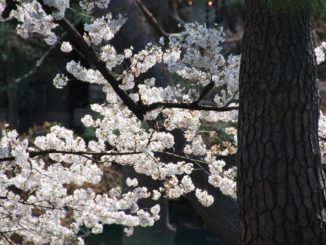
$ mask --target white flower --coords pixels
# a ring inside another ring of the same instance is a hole
[[[152,198],[153,200],[157,200],[161,197],[161,193],[159,191],[155,190],[153,190],[152,193]]]
[[[127,186],[132,187],[136,187],[138,184],[138,180],[135,178],[132,179],[128,177],[126,180],[126,182]]]
[[[102,43],[104,41],[109,41],[113,38],[115,34],[121,27],[125,22],[125,18],[120,15],[117,19],[113,19],[111,14],[107,14],[107,15],[100,18],[98,18],[94,19],[92,23],[84,25],[84,29],[87,33],[88,31],[88,36],[90,40],[94,45],[98,45]]]
[[[67,71],[80,81],[97,84],[106,84],[107,82],[103,77],[99,71],[91,69],[87,69],[82,66],[81,66],[79,62],[71,61],[67,63],[66,67]]]
[[[6,0],[0,0],[0,21],[4,21],[4,17],[3,19],[2,14],[6,7]]]
[[[195,194],[197,198],[202,205],[206,207],[208,207],[212,205],[214,201],[214,198],[210,195],[208,194],[206,190],[202,190],[198,188],[197,187]]]
[[[185,189],[185,193],[188,193],[194,190],[195,188],[195,187],[190,177],[188,176],[184,176],[181,181],[183,188]]]
[[[111,81],[107,81],[99,70],[91,62],[87,68],[75,61],[69,61],[66,66],[67,71],[78,80],[92,84],[101,85],[107,100],[102,104],[94,104],[90,106],[96,116],[86,115],[82,118],[82,124],[95,130],[94,139],[86,142],[72,131],[60,126],[53,126],[47,134],[36,137],[33,142],[22,140],[15,131],[3,130],[0,140],[0,157],[13,157],[14,161],[2,162],[0,169],[0,192],[7,195],[0,199],[0,212],[6,214],[6,218],[0,220],[0,225],[3,230],[15,230],[20,237],[33,244],[82,244],[83,240],[77,237],[79,227],[85,226],[95,233],[102,233],[104,224],[117,224],[125,227],[125,231],[129,236],[136,226],[152,226],[159,218],[160,206],[155,203],[153,207],[141,208],[138,204],[143,199],[178,198],[194,190],[197,197],[204,206],[213,204],[213,197],[203,190],[197,189],[189,176],[194,171],[194,166],[187,157],[178,161],[167,162],[166,156],[175,157],[177,148],[175,135],[169,132],[176,129],[182,133],[187,142],[184,152],[195,157],[199,161],[208,163],[210,174],[207,181],[219,189],[225,194],[233,196],[235,188],[235,169],[223,170],[224,162],[216,160],[212,151],[208,149],[202,137],[202,128],[206,122],[221,121],[237,121],[237,112],[207,112],[186,110],[174,108],[159,108],[146,114],[146,119],[155,120],[160,114],[160,121],[156,123],[141,121],[130,111],[116,93]],[[120,53],[109,42],[125,21],[124,17],[113,18],[110,13],[102,17],[90,17],[84,27],[84,38],[116,80],[119,87],[137,103],[150,104],[158,102],[169,103],[191,103],[198,98],[204,86],[211,82],[214,83],[216,93],[206,97],[216,97],[217,106],[231,105],[232,99],[237,100],[239,65],[239,56],[224,57],[221,51],[224,38],[221,30],[207,28],[198,24],[186,24],[184,31],[165,40],[161,39],[160,44],[150,44],[135,54],[131,46]],[[12,17],[18,20],[17,32],[26,39],[32,33],[40,34],[48,44],[56,44],[56,36],[53,30],[57,25],[55,20],[63,18],[70,4],[69,0],[44,0],[44,4],[51,7],[52,12],[49,16],[36,0],[17,1],[17,9],[12,12]],[[138,187],[137,179],[126,178],[126,185],[133,188],[114,187],[103,193],[96,188],[105,180],[107,168],[113,164],[131,167],[136,173],[145,175],[161,183],[156,190],[149,191],[146,187]],[[180,77],[182,81],[161,88],[158,81],[148,76],[147,72],[158,64],[166,65],[168,71]],[[80,6],[90,15],[94,14],[93,7],[106,8],[110,0],[89,1],[80,0]],[[59,73],[52,82],[60,89],[66,85],[68,77]],[[13,185],[29,195],[21,196],[7,190]],[[40,150],[59,153],[52,153],[47,156],[34,156],[31,152]],[[69,42],[63,42],[60,49],[64,52],[69,52],[73,49]],[[61,222],[71,215],[71,224],[67,225]],[[17,224],[27,229],[17,229]],[[225,132],[236,133],[228,128]],[[37,213],[32,207],[37,204]]]
[[[124,57],[127,59],[131,57],[133,53],[133,47],[131,47],[129,48],[124,50]]]
[[[125,226],[124,231],[126,235],[127,237],[128,235],[128,237],[132,235],[134,231],[134,227],[126,227]]]
[[[98,0],[94,1],[84,0],[80,0],[80,2],[79,3],[81,7],[89,12],[91,12],[91,11],[96,5],[99,8],[103,9],[107,8],[107,7],[110,2],[110,0]]]
[[[117,53],[115,49],[112,45],[106,45],[102,47],[101,52],[101,60],[102,60],[107,63],[106,64],[107,68],[110,70],[116,66],[122,63],[124,59],[124,56],[122,55],[117,54]]]
[[[81,121],[84,125],[86,127],[90,127],[94,125],[94,123],[93,119],[91,115],[85,115],[81,120]]]
[[[154,221],[155,220],[157,220],[161,217],[159,215],[160,209],[160,205],[157,204],[150,209],[150,210],[153,216]]]
[[[69,8],[70,4],[70,1],[68,0],[44,0],[44,3],[49,6],[53,7],[52,14],[52,16],[56,19],[62,19],[64,17],[66,9]]]
[[[103,231],[103,226],[100,224],[96,224],[92,229],[92,233],[97,234],[104,232]]]
[[[65,86],[66,86],[68,79],[69,81],[68,77],[62,74],[57,74],[53,80],[53,84],[56,88],[61,89]]]
[[[61,51],[68,53],[72,51],[72,47],[70,43],[68,42],[63,42],[61,46]]]
[[[17,30],[18,34],[24,38],[28,38],[30,33],[38,33],[44,37],[47,44],[52,46],[57,40],[55,33],[51,30],[58,26],[54,22],[54,20],[52,16],[46,14],[41,5],[36,0],[32,0],[34,1],[23,2],[19,5],[17,5],[17,10],[12,10],[10,16],[13,18],[17,19],[17,21],[21,23],[17,25]]]
[[[316,47],[314,51],[315,51],[316,60],[317,64],[319,64],[325,61],[326,57],[326,42],[322,42],[322,44],[320,46]]]

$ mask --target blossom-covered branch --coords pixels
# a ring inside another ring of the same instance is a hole
[[[239,56],[224,57],[221,53],[224,37],[221,29],[209,29],[198,24],[186,24],[182,32],[170,35],[156,44],[150,43],[137,53],[130,47],[118,53],[110,41],[125,22],[125,18],[121,16],[114,18],[108,13],[100,17],[91,17],[84,25],[84,31],[80,32],[65,18],[65,13],[71,8],[69,0],[51,1],[28,0],[16,2],[10,13],[8,21],[13,18],[18,21],[17,32],[24,38],[28,38],[31,33],[41,35],[47,44],[52,45],[58,41],[57,27],[61,26],[70,38],[71,42],[62,42],[60,49],[63,52],[77,51],[90,62],[91,68],[83,67],[79,61],[71,60],[66,64],[66,72],[80,81],[101,85],[106,96],[106,103],[90,105],[96,117],[86,114],[82,119],[83,125],[95,131],[95,138],[88,142],[77,136],[70,130],[57,126],[52,127],[49,133],[38,137],[30,142],[22,138],[13,130],[3,129],[0,144],[0,192],[5,193],[0,200],[0,225],[9,238],[14,234],[36,244],[61,244],[82,243],[82,239],[77,236],[80,227],[85,226],[95,233],[101,233],[104,224],[122,224],[127,234],[131,234],[135,226],[151,226],[159,217],[159,206],[155,205],[148,211],[141,208],[137,203],[141,199],[177,198],[193,191],[199,202],[206,206],[212,205],[214,199],[207,191],[194,186],[191,175],[196,166],[207,173],[207,181],[227,195],[235,197],[235,168],[225,169],[226,163],[217,157],[221,155],[233,154],[232,145],[236,144],[236,130],[231,126],[224,129],[232,143],[217,150],[206,142],[202,128],[212,122],[216,123],[222,121],[233,124],[237,119],[237,105],[232,103],[237,100],[238,90]],[[105,172],[113,164],[132,167],[135,172],[149,177],[160,182],[159,188],[152,190],[138,186],[137,179],[126,178],[127,190],[116,187],[99,192],[95,189],[105,180]],[[141,75],[146,73],[157,64],[164,64],[176,81],[173,85],[162,87],[156,86],[155,78],[143,79]],[[106,9],[109,4],[109,0],[89,1],[82,0],[78,3],[86,13],[91,16],[95,7]],[[175,152],[175,135],[171,132],[176,129],[181,130],[185,140],[181,154]],[[52,83],[59,89],[63,88],[69,80],[67,74],[57,74]],[[208,105],[202,105],[204,98],[208,100]]]
[[[62,18],[62,19],[58,21],[59,25],[65,30],[75,46],[79,48],[80,52],[86,57],[90,63],[96,67],[96,68],[102,75],[106,80],[112,87],[115,92],[129,109],[140,119],[143,120],[143,114],[134,102],[123,90],[119,88],[119,83],[106,67],[105,63],[103,61],[99,60],[96,54],[92,48],[84,39],[74,27],[66,18]],[[38,0],[47,12],[51,12],[51,10],[46,6],[42,0]]]

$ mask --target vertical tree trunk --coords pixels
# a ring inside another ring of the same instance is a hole
[[[238,196],[242,233],[242,244],[315,244],[322,245],[326,244],[325,222],[322,221],[323,213],[325,219],[325,180],[321,167],[318,134],[319,98],[309,19],[308,7],[310,0],[247,0],[247,17],[246,30],[243,42],[242,62],[240,76],[239,149],[238,184]]]

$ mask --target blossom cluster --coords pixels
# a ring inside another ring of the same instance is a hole
[[[124,17],[120,15],[118,19],[113,19],[111,14],[107,14],[106,16],[102,16],[101,18],[95,18],[90,22],[92,23],[85,23],[84,26],[84,32],[85,30],[84,38],[91,44],[95,45],[99,45],[103,42],[105,41],[109,41],[113,38],[115,34],[125,22],[125,18]]]
[[[46,14],[46,13],[39,2],[35,0],[32,1],[22,1],[20,5],[17,6],[17,10],[13,10],[10,15],[10,18],[15,18],[20,24],[17,25],[17,33],[24,38],[28,38],[30,34],[37,33],[44,37],[45,42],[49,45],[53,45],[57,40],[57,36],[52,30],[58,26],[54,21],[54,16]],[[55,16],[57,17],[63,14],[59,14],[56,12]],[[55,1],[46,1],[49,2],[57,2]]]
[[[322,42],[320,46],[316,47],[314,51],[315,51],[316,60],[317,64],[320,64],[326,60],[326,42]]]
[[[217,89],[214,101],[219,106],[225,106],[238,100],[238,82],[240,57],[231,55],[226,58],[222,53],[222,45],[224,41],[223,29],[209,29],[202,25],[195,23],[189,23],[184,25],[184,31],[169,37],[168,48],[163,57],[164,63],[166,63],[170,72],[173,72],[195,85],[195,88],[199,85],[206,86],[212,82]],[[198,97],[198,89],[193,89],[190,91],[194,93],[193,97]]]
[[[136,187],[133,191],[122,193],[119,187],[113,188],[105,193],[97,193],[91,188],[101,181],[103,173],[101,164],[96,164],[87,156],[64,154],[50,154],[47,162],[40,157],[33,157],[29,155],[37,151],[45,151],[49,149],[54,149],[64,151],[85,151],[89,150],[86,143],[80,137],[73,137],[73,132],[58,126],[53,126],[49,134],[35,138],[34,147],[29,147],[27,140],[19,140],[17,132],[3,130],[0,145],[2,158],[14,155],[15,161],[9,161],[1,165],[0,175],[1,201],[1,231],[9,236],[15,233],[36,244],[72,244],[74,240],[81,243],[77,236],[80,225],[91,229],[93,233],[101,233],[103,224],[121,224],[131,229],[135,226],[151,226],[159,217],[159,206],[153,206],[150,212],[140,209],[137,204],[138,200],[148,198],[152,195],[145,187]],[[73,215],[73,219],[67,222],[63,220],[69,219],[69,215]],[[84,187],[87,182],[88,188]],[[132,184],[136,186],[134,180]]]

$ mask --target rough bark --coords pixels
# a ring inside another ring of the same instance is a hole
[[[248,245],[255,244],[326,244],[326,236],[325,225],[322,221],[323,211],[325,207],[325,195],[324,190],[325,180],[321,167],[318,136],[319,98],[309,19],[308,1],[276,0],[247,0],[247,20],[243,42],[242,60],[240,76],[239,147],[238,188],[238,200],[240,212],[242,235],[242,244]]]

